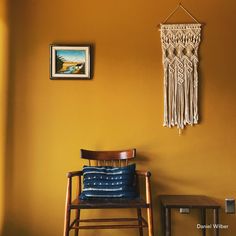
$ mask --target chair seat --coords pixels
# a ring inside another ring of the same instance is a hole
[[[147,208],[150,206],[141,198],[130,199],[120,198],[95,198],[97,199],[85,200],[76,199],[71,203],[70,208],[73,209],[92,209],[111,208]]]

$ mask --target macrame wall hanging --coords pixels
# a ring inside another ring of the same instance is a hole
[[[172,12],[160,26],[162,49],[162,59],[164,70],[164,126],[169,127],[177,126],[180,132],[187,125],[193,125],[198,123],[198,64],[199,60],[198,57],[198,50],[200,42],[201,25],[180,3],[177,8]],[[184,10],[188,15],[192,17],[195,23],[187,24],[167,24],[168,19],[180,8]]]

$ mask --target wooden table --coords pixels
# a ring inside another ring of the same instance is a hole
[[[171,209],[174,208],[195,208],[200,209],[201,213],[201,225],[206,225],[206,210],[209,209],[213,209],[214,219],[214,224],[219,224],[219,213],[220,205],[210,198],[205,196],[197,195],[161,195],[160,198],[163,220],[163,226],[164,236],[171,236]],[[215,236],[219,236],[219,229],[217,226],[216,228],[212,227],[214,230]],[[202,235],[205,236],[206,234],[206,227],[200,230],[202,230]]]

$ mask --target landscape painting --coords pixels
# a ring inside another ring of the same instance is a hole
[[[90,47],[88,46],[58,46],[52,45],[51,48],[51,79],[89,79],[90,77]]]

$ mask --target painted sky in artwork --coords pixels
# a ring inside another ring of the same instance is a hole
[[[72,62],[85,62],[85,58],[86,54],[85,50],[56,50],[56,55],[62,57],[65,61]]]

